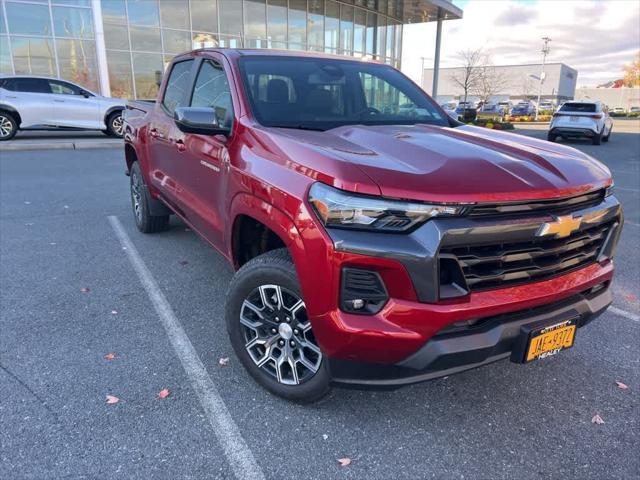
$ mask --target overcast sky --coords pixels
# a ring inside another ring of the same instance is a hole
[[[464,10],[463,20],[443,21],[441,67],[457,66],[456,53],[461,50],[482,47],[491,54],[495,65],[537,63],[541,61],[542,36],[552,37],[551,48],[547,61],[564,63],[578,70],[578,86],[592,86],[621,77],[623,65],[631,60],[640,47],[640,0],[605,0],[591,1],[569,0],[454,0],[454,4]],[[435,22],[427,24],[417,24],[405,26],[402,66],[404,72],[419,82],[420,76],[421,57],[425,57],[425,67],[432,67],[435,41]]]

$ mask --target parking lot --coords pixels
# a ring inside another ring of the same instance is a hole
[[[334,389],[324,401],[310,405],[292,404],[268,394],[251,380],[232,354],[223,319],[225,292],[233,272],[220,256],[175,218],[168,232],[145,236],[135,230],[121,149],[26,151],[0,151],[0,275],[1,297],[0,352],[0,478],[239,478],[243,473],[271,479],[310,478],[414,479],[419,478],[637,478],[640,474],[640,292],[640,120],[618,120],[609,143],[594,147],[587,141],[574,141],[570,144],[602,160],[614,173],[617,196],[625,207],[626,224],[618,251],[613,308],[578,333],[575,347],[555,357],[524,366],[505,361],[457,375],[392,391]],[[544,138],[547,132],[541,127],[519,126],[518,133]],[[118,398],[117,403],[107,403],[107,394]],[[342,467],[337,460],[347,458],[351,464]],[[591,422],[599,414],[603,424]],[[166,399],[158,394],[168,388]]]

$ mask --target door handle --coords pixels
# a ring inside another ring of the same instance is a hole
[[[178,151],[182,151],[181,152],[186,150],[186,146],[183,140],[179,139],[177,140],[175,140],[175,144]]]

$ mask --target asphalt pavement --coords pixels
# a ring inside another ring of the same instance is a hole
[[[295,405],[268,394],[251,380],[232,353],[223,321],[225,291],[233,273],[222,258],[175,218],[169,231],[154,235],[138,234],[131,215],[123,156],[119,149],[0,152],[0,479],[85,478],[238,478],[243,471],[270,479],[569,478],[574,479],[636,478],[640,477],[640,300],[640,122],[617,122],[610,143],[597,146],[578,140],[570,144],[604,161],[614,173],[618,197],[625,207],[626,223],[617,257],[614,309],[578,332],[575,348],[525,367],[505,361],[464,373],[392,391],[334,389],[326,399],[314,405]],[[545,131],[527,126],[517,133],[543,137]],[[107,404],[107,394],[118,398],[118,403]],[[350,458],[351,464],[340,467],[340,458]],[[170,390],[165,399],[158,395],[163,389]],[[591,422],[597,414],[605,423]]]

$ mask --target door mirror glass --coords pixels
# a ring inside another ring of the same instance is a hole
[[[204,107],[177,107],[174,112],[174,119],[177,126],[183,133],[191,133],[207,135],[218,135],[216,134],[228,135],[230,130],[220,125],[217,119],[218,117],[214,108]]]

